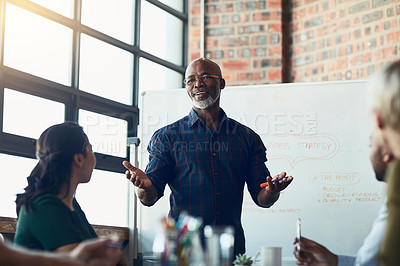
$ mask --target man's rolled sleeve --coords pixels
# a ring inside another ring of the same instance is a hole
[[[169,180],[168,179],[173,176],[171,166],[171,161],[170,156],[171,146],[167,136],[160,130],[154,133],[148,145],[147,149],[149,153],[149,162],[146,168],[145,172],[148,177],[157,191],[157,200],[163,196],[165,187]]]

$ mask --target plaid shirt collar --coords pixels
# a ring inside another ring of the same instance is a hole
[[[198,115],[196,111],[192,108],[188,116],[190,118],[187,121],[187,125],[188,127],[192,127],[197,121],[201,120],[201,119]],[[222,108],[220,108],[220,119],[221,125],[225,120],[229,119],[228,118],[226,114]]]

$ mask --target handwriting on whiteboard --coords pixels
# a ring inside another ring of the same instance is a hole
[[[339,150],[339,141],[335,136],[327,134],[299,135],[288,134],[286,135],[272,135],[263,140],[268,152],[268,159],[282,159],[287,160],[292,167],[293,167],[300,162],[306,160],[324,160],[332,158],[336,155]]]
[[[383,196],[379,193],[375,191],[359,191],[356,185],[361,181],[361,177],[360,173],[356,172],[345,173],[337,172],[322,172],[320,173],[316,173],[310,176],[309,181],[310,183],[318,186],[319,190],[317,196],[317,203],[322,204],[349,204],[359,202],[369,202],[374,201],[378,202],[381,201]]]
[[[347,186],[356,184],[360,182],[360,174],[356,172],[348,173],[327,172],[323,172],[321,173],[316,173],[310,176],[309,179],[310,183],[326,185]]]

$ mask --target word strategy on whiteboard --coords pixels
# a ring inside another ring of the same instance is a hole
[[[339,150],[340,142],[335,136],[328,134],[316,134],[307,136],[301,135],[270,136],[263,139],[264,142],[268,151],[268,155],[269,159],[283,159],[288,161],[292,167],[293,167],[300,162],[307,160],[325,160],[333,158]]]

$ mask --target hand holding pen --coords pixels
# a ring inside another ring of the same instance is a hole
[[[292,176],[288,176],[287,177],[286,172],[282,172],[274,177],[275,178],[271,178],[269,175],[267,178],[267,182],[260,184],[260,187],[265,188],[266,188],[271,191],[279,191],[283,190],[293,181],[293,177]]]

